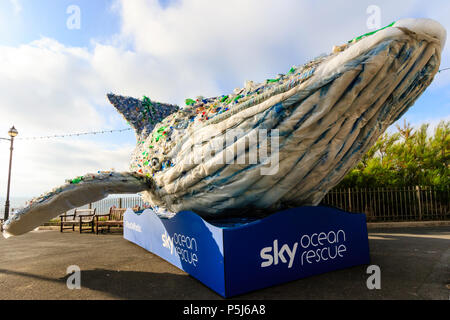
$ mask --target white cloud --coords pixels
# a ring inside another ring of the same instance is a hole
[[[248,0],[244,2],[239,0],[215,1],[195,0],[175,2],[167,8],[162,8],[157,0],[149,0],[121,1],[121,12],[123,21],[122,36],[133,39],[136,51],[149,54],[163,64],[175,67],[179,71],[172,76],[180,78],[185,84],[190,82],[186,76],[193,71],[208,83],[216,83],[218,88],[229,90],[241,85],[247,79],[261,81],[280,72],[286,72],[292,64],[300,64],[321,53],[329,51],[334,44],[341,44],[354,37],[369,31],[366,26],[368,15],[365,10],[373,1],[321,1],[320,4],[309,0],[281,1],[275,3],[270,0]],[[450,12],[450,6],[445,0],[431,4],[413,0],[404,1],[379,1],[375,4],[381,8],[381,24],[386,25],[393,21],[407,17],[429,17],[439,21],[450,31],[450,21],[447,17]],[[443,64],[450,62],[450,45],[446,46],[443,57]],[[215,88],[209,88],[197,81],[197,89],[209,92]],[[446,78],[441,77],[440,83],[447,84]],[[211,94],[223,94],[215,91]]]
[[[107,86],[93,66],[94,54],[82,48],[69,48],[54,40],[43,38],[29,44],[13,47],[0,46],[0,96],[2,97],[0,105],[0,136],[5,136],[10,126],[14,125],[20,131],[14,150],[12,195],[36,195],[63,183],[65,178],[83,174],[88,170],[95,171],[114,167],[126,171],[131,149],[130,144],[114,146],[111,142],[103,145],[99,142],[91,143],[71,138],[61,142],[49,140],[19,140],[19,138],[64,133],[81,132],[116,127],[120,120],[119,116],[111,117],[114,112],[112,107],[100,109],[100,106],[109,104],[106,99]],[[6,190],[7,172],[9,156],[7,141],[3,141],[0,145],[1,150],[0,155],[0,190]],[[126,123],[120,122],[119,126],[124,127]]]
[[[54,40],[44,38],[30,44],[17,47],[0,47],[0,95],[2,99],[0,106],[0,111],[3,115],[0,124],[8,125],[14,123],[23,128],[25,135],[37,135],[51,131],[56,133],[61,132],[84,130],[105,126],[100,114],[92,107],[98,100],[98,94],[102,93],[103,88],[96,80],[97,76],[92,69],[90,54],[83,49],[66,47]]]
[[[25,140],[16,141],[14,151],[12,190],[16,192],[16,196],[22,190],[24,195],[38,195],[55,187],[63,184],[65,179],[68,179],[88,173],[95,173],[99,170],[109,170],[113,168],[118,171],[127,171],[129,159],[134,146],[130,144],[118,145],[111,144],[106,146],[98,142],[94,142],[70,139],[54,139],[56,140],[24,141]],[[0,167],[4,169],[0,176],[5,177],[7,173],[7,165],[3,156]],[[1,144],[2,149],[6,149],[6,145]]]
[[[19,0],[9,0],[13,8],[15,14],[19,14],[22,10],[22,6]]]

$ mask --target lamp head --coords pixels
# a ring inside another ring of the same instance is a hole
[[[8,131],[9,136],[13,138],[17,136],[18,134],[17,128],[16,130],[14,126]]]

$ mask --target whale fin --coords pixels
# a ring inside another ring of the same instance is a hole
[[[151,101],[149,98],[144,96],[143,100],[130,97],[126,97],[110,93],[106,95],[111,103],[123,116],[134,129],[138,137],[146,138],[151,133],[155,125],[169,115],[179,110],[179,106]]]
[[[153,187],[153,182],[148,178],[135,173],[125,172],[121,173],[113,172],[100,172],[97,174],[89,174],[69,181],[64,185],[34,200],[26,207],[9,218],[4,224],[3,236],[7,238],[11,236],[21,235],[32,230],[51,219],[56,217],[71,209],[79,207],[102,199],[106,197],[110,194],[127,193],[135,193],[143,191],[150,191]]]

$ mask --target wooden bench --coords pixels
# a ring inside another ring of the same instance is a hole
[[[84,231],[88,231],[94,233],[95,220],[96,212],[96,208],[92,209],[76,209],[75,212],[79,221],[79,232],[81,233]]]
[[[77,219],[76,218],[76,213],[70,214],[66,213],[62,215],[60,215],[60,232],[63,232],[63,230],[70,229],[73,231],[75,230],[75,225],[78,225],[79,223]]]
[[[110,210],[108,214],[100,215],[96,215],[95,218],[96,234],[100,233],[99,232],[99,228],[102,233],[105,228],[107,228],[108,232],[110,232],[110,228],[113,226],[123,227],[123,216],[126,210],[126,208],[110,208]],[[100,220],[100,218],[106,218],[106,220]]]
[[[75,226],[79,226],[80,234],[84,231],[89,230],[90,232],[94,232],[94,226],[96,209],[75,209],[74,213],[70,214],[66,213],[60,216],[61,221],[60,226],[60,232],[63,232],[63,230],[70,229],[75,230]],[[87,228],[84,227],[87,225]]]

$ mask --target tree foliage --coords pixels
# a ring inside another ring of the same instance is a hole
[[[397,132],[391,134],[386,133],[379,138],[376,143],[363,157],[359,164],[347,174],[337,187],[389,187],[420,186],[434,186],[438,188],[447,188],[450,184],[450,121],[441,121],[430,137],[427,133],[429,125],[424,124],[415,130],[406,120],[401,128],[397,124]]]

